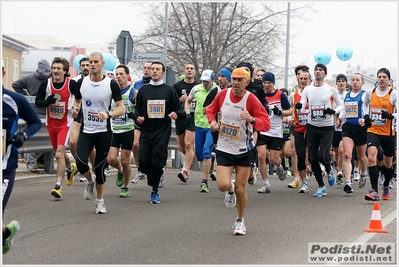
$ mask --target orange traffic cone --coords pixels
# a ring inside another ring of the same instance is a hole
[[[370,222],[369,228],[365,228],[364,231],[371,233],[375,232],[376,233],[387,233],[388,231],[382,227],[382,223],[380,210],[380,206],[378,202],[375,202]]]

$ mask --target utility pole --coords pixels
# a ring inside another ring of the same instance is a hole
[[[168,2],[166,2],[165,5],[165,19],[164,23],[165,27],[164,32],[164,51],[163,56],[164,56],[163,60],[166,67],[167,51],[167,43],[168,25]]]
[[[290,2],[288,2],[287,13],[287,21],[286,46],[285,65],[285,71],[284,88],[286,88],[288,91],[288,74],[289,56],[289,48],[290,30]]]

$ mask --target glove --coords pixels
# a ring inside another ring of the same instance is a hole
[[[369,115],[365,115],[364,118],[364,122],[366,127],[371,127],[371,120]]]
[[[390,120],[394,119],[394,116],[386,111],[384,110],[380,111],[383,113],[381,115],[383,119],[390,119]]]
[[[186,114],[186,120],[191,121],[191,114]]]
[[[281,116],[282,115],[282,111],[278,109],[277,105],[276,107],[275,105],[273,109],[272,109],[274,114],[278,116]]]
[[[332,108],[328,108],[324,110],[324,114],[335,114],[335,110],[331,109]]]
[[[127,116],[132,119],[135,120],[137,119],[137,117],[135,113],[133,112],[129,112],[131,113],[127,113]]]
[[[296,110],[297,109],[301,109],[302,108],[302,104],[299,102],[298,101],[295,105]]]
[[[46,100],[45,100],[47,104],[48,105],[53,104],[57,101],[57,97],[56,99],[54,94],[53,94],[49,96],[48,96]]]
[[[9,141],[10,143],[18,148],[20,148],[23,144],[26,139],[25,138],[23,132],[19,132],[17,133],[11,137]]]

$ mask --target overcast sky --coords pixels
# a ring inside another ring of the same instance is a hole
[[[371,67],[377,67],[398,68],[398,3],[390,1],[382,1],[326,2],[317,1],[312,3],[312,7],[317,13],[308,12],[307,18],[309,21],[302,24],[291,25],[291,33],[297,36],[290,41],[290,65],[304,63],[312,67],[316,64],[314,58],[315,53],[320,50],[328,50],[331,54],[331,61],[328,65],[328,75],[344,72],[349,62],[353,67],[361,64],[364,68]],[[52,36],[77,45],[81,43],[91,44],[92,43],[107,44],[123,30],[128,30],[133,36],[144,29],[146,19],[142,13],[143,8],[136,2],[128,1],[2,1],[1,29],[3,34],[35,34]],[[353,50],[353,57],[348,61],[340,61],[336,55],[336,49],[342,45],[350,46]],[[301,6],[306,2],[292,1],[291,9]],[[281,65],[284,66],[284,55],[282,55]],[[67,27],[68,23],[72,27]]]

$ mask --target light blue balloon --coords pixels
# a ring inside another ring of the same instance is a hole
[[[316,62],[316,63],[320,64],[319,63],[326,65],[331,61],[331,56],[330,52],[329,52],[325,50],[320,50],[315,54],[314,58]]]
[[[77,71],[80,72],[80,68],[79,70],[80,65],[79,61],[83,58],[87,56],[86,55],[80,54],[79,54],[75,57],[74,62],[74,66]]]
[[[353,49],[351,47],[347,46],[341,46],[337,49],[336,54],[337,56],[340,60],[345,61],[349,60],[352,57],[353,53]]]
[[[109,71],[113,71],[115,69],[116,65],[116,60],[114,56],[112,54],[108,53],[103,53],[102,55],[105,63],[103,67],[105,70]]]

